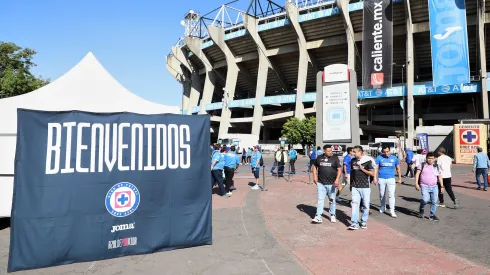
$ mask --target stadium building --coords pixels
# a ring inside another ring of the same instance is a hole
[[[183,85],[182,109],[185,114],[207,114],[211,115],[212,139],[231,133],[254,134],[259,136],[261,141],[278,140],[282,126],[288,118],[315,116],[316,74],[329,64],[343,63],[356,70],[358,83],[361,88],[363,11],[363,2],[355,0],[289,1],[282,5],[266,0],[252,0],[245,11],[239,10],[230,5],[224,5],[205,15],[190,11],[181,23],[185,28],[185,34],[171,50],[166,62],[168,71]],[[366,90],[358,89],[360,125],[363,143],[378,137],[400,135],[403,131],[404,109],[406,113],[407,146],[412,146],[416,126],[453,125],[460,119],[485,118],[489,117],[488,98],[486,44],[487,22],[490,22],[490,4],[482,0],[466,0],[467,27],[471,76],[471,84],[432,87],[432,64],[428,0],[393,0],[393,87],[388,89]]]

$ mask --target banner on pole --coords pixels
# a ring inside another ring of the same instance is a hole
[[[431,39],[432,64],[433,86],[439,86],[470,83],[470,73],[468,43],[465,0],[437,1],[433,0],[429,0],[429,6],[430,31]]]
[[[392,6],[392,0],[365,0],[363,11],[363,36],[362,59],[362,87],[364,90],[376,88],[388,88],[392,87],[393,33]]]
[[[425,133],[419,133],[421,134],[417,134],[417,136],[419,143],[419,149],[421,149],[423,150],[423,154],[427,154],[429,152],[428,135]]]
[[[125,113],[98,114],[77,111],[51,112],[19,110],[13,203],[12,208],[10,250],[8,268],[9,272],[86,261],[93,261],[129,255],[141,254],[207,244],[212,244],[212,208],[210,186],[209,158],[208,154],[210,121],[208,116],[148,115]]]

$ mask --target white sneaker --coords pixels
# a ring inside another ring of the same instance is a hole
[[[381,214],[385,213],[383,212],[385,211],[380,209],[379,211]]]
[[[318,224],[323,222],[322,218],[319,216],[315,216],[312,220],[312,222]]]
[[[395,212],[391,212],[391,217],[396,218],[397,218],[397,216]]]
[[[251,189],[252,190],[260,190],[261,189],[258,185],[254,185]]]
[[[228,192],[227,195],[230,196],[232,195],[232,192]]]
[[[336,223],[337,221],[335,216],[331,216],[330,219],[330,220],[332,223]]]

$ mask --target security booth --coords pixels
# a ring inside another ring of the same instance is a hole
[[[316,144],[319,146],[323,144],[340,145],[345,148],[360,145],[359,117],[357,104],[358,104],[356,71],[343,64],[334,64],[325,67],[323,71],[317,73],[317,79],[316,119]]]

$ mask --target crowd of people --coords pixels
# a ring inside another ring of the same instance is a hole
[[[438,207],[446,207],[444,197],[445,192],[452,201],[455,209],[459,208],[459,201],[452,190],[451,179],[452,160],[444,148],[439,148],[437,154],[417,150],[415,155],[411,149],[405,149],[402,160],[407,163],[407,172],[402,176],[399,157],[391,155],[391,147],[383,146],[380,155],[375,159],[366,155],[362,146],[356,146],[347,148],[341,159],[335,155],[330,146],[324,145],[323,150],[319,147],[310,149],[307,154],[310,160],[308,167],[308,173],[312,173],[314,182],[317,187],[317,210],[312,222],[321,224],[326,198],[328,198],[329,208],[329,218],[331,222],[336,223],[336,203],[340,200],[339,196],[348,185],[352,196],[350,203],[352,209],[350,230],[366,229],[369,216],[372,212],[370,208],[371,192],[371,185],[376,185],[379,191],[380,204],[379,213],[388,213],[392,218],[397,218],[395,194],[397,184],[402,184],[402,177],[407,177],[415,179],[415,189],[421,193],[420,205],[418,214],[420,218],[427,218],[432,221],[440,221],[436,214]],[[212,184],[218,186],[223,197],[229,197],[235,189],[233,181],[233,176],[240,165],[250,165],[252,174],[256,180],[252,190],[261,190],[260,179],[260,170],[264,163],[260,146],[258,145],[238,153],[235,146],[225,147],[214,145],[211,151]],[[284,177],[284,168],[289,165],[291,175],[296,173],[295,163],[298,157],[298,152],[290,145],[290,151],[281,146],[273,155],[274,161],[270,173],[274,175],[276,168],[278,177]],[[478,152],[474,157],[473,171],[476,175],[478,190],[488,191],[488,170],[490,166],[490,161],[487,155],[479,147]],[[426,204],[430,204],[429,216],[425,215]],[[483,175],[483,183],[479,179]]]

